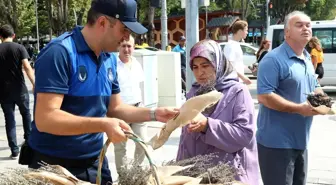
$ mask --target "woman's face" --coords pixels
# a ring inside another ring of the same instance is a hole
[[[201,85],[207,84],[209,82],[216,80],[216,73],[214,68],[212,64],[206,59],[201,57],[196,57],[198,58],[194,58],[193,61],[192,70],[197,82]]]
[[[266,42],[264,45],[265,50],[266,49],[269,49],[270,47],[270,42]]]
[[[313,45],[310,41],[308,44],[310,48],[313,48]]]

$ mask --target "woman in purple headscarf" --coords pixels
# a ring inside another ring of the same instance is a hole
[[[238,78],[227,78],[233,69],[230,63],[226,61],[220,46],[214,40],[204,40],[195,44],[190,51],[190,61],[189,65],[192,70],[197,82],[192,87],[186,96],[189,98],[208,92],[214,89],[223,93],[223,98],[215,105],[207,109],[198,116],[187,126],[183,127],[179,146],[177,160],[181,160],[191,158],[200,155],[215,154],[219,157],[213,158],[211,162],[215,165],[221,162],[229,162],[239,170],[235,179],[249,185],[259,185],[259,170],[257,148],[255,136],[256,129],[256,125],[254,117],[254,104],[249,91],[246,85],[239,83]]]

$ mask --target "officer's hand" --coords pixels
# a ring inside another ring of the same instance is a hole
[[[122,120],[115,118],[105,118],[104,127],[105,128],[103,128],[108,137],[108,139],[113,143],[117,143],[124,142],[128,139],[127,138],[125,134],[124,131],[132,132],[131,128],[127,123]]]

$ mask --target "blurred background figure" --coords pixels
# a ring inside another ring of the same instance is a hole
[[[267,54],[270,47],[270,43],[272,43],[268,40],[263,40],[261,43],[260,47],[256,55],[257,63],[261,63],[260,62],[265,55]]]
[[[172,51],[172,49],[170,45],[166,46],[166,51]]]
[[[127,42],[126,40],[121,43],[119,49],[119,55],[117,64],[118,80],[120,88],[121,97],[124,103],[138,107],[142,105],[142,97],[141,92],[140,85],[144,80],[144,76],[142,68],[139,62],[132,56],[135,46],[134,38],[131,35],[130,38]],[[114,144],[115,159],[117,172],[120,174],[120,170],[122,166],[126,164],[125,157],[126,159],[126,142],[122,142],[124,143]],[[146,139],[147,131],[146,123],[138,123],[130,125],[134,133],[144,140]],[[135,162],[141,164],[145,158],[144,152],[140,145],[136,145],[134,156]]]
[[[174,47],[172,51],[174,52],[178,52],[180,53],[181,61],[181,70],[182,90],[184,94],[186,91],[186,42],[186,38],[183,36],[181,36],[179,42],[179,44]]]
[[[251,73],[255,76],[257,76],[257,73],[258,65],[264,56],[267,54],[270,47],[270,43],[272,43],[268,40],[263,40],[261,43],[260,47],[257,53],[256,54],[256,58],[257,62],[255,62],[252,66],[248,66],[248,68],[253,72]]]
[[[317,76],[318,81],[320,82],[324,75],[324,69],[322,64],[324,60],[323,48],[322,47],[320,40],[316,37],[312,37],[312,38],[309,42],[309,46],[311,49],[311,53],[310,53],[312,61],[315,71],[315,73]]]
[[[0,38],[3,42],[0,46],[0,102],[5,118],[5,125],[8,144],[11,150],[10,159],[17,159],[20,151],[19,147],[17,143],[15,113],[15,106],[17,105],[21,114],[24,131],[24,139],[27,141],[31,132],[31,117],[29,104],[30,102],[28,89],[26,85],[23,70],[25,71],[33,87],[35,86],[35,81],[34,72],[30,65],[29,60],[30,57],[27,51],[23,45],[13,42],[15,35],[14,28],[10,25],[3,25],[0,29]]]

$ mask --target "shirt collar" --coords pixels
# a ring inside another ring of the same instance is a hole
[[[86,52],[93,52],[85,40],[81,31],[83,28],[83,26],[78,26],[73,29],[73,38],[76,48],[79,53]],[[102,52],[101,54],[106,54],[104,55],[110,56],[110,53],[106,52]]]
[[[282,45],[282,49],[283,47],[286,52],[288,57],[291,58],[298,58],[298,57],[293,50],[285,40],[283,44]],[[303,53],[305,57],[305,58],[309,57],[309,54],[307,50],[305,48],[303,52]]]

